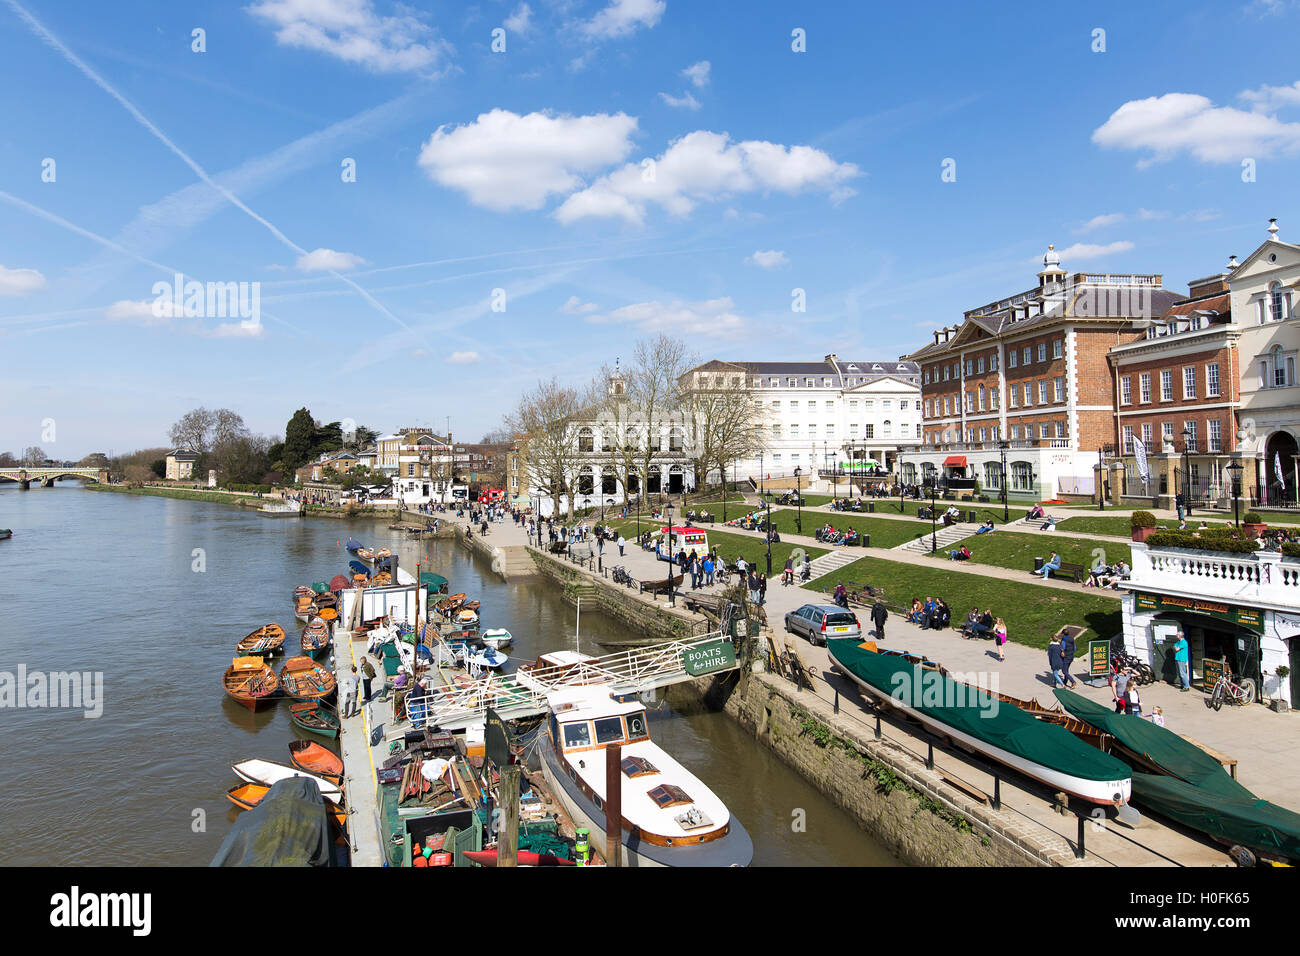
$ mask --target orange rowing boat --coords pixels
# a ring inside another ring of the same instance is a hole
[[[315,742],[306,740],[294,740],[289,743],[292,764],[302,770],[319,775],[338,784],[342,784],[343,772],[343,763],[341,758],[328,749]]]
[[[289,659],[281,669],[279,675],[280,684],[287,694],[299,700],[324,700],[333,695],[336,689],[335,677],[327,668],[308,657],[298,656]]]
[[[258,656],[241,656],[233,658],[232,663],[223,676],[223,689],[232,699],[254,712],[260,704],[273,700],[279,688],[280,683],[274,671]]]
[[[243,810],[250,810],[257,806],[266,795],[271,788],[265,785],[249,783],[243,783],[230,789],[227,793],[227,798],[238,807]],[[328,805],[327,810],[332,821],[341,828],[345,828],[347,820],[347,810]]]

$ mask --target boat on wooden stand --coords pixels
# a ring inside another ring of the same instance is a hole
[[[242,656],[233,658],[232,663],[223,676],[223,688],[229,697],[254,712],[261,704],[273,701],[280,687],[280,683],[274,671],[259,656]]]

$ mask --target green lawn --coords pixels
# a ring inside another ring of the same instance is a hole
[[[1059,521],[1057,527],[1061,530],[1082,533],[1110,535],[1127,538],[1131,537],[1131,524],[1130,517],[1126,515],[1103,515],[1099,513],[1094,515],[1072,517]],[[1178,523],[1176,519],[1157,519],[1157,526],[1167,529],[1177,529]],[[1199,528],[1201,519],[1194,516],[1189,522],[1189,530]],[[1212,527],[1222,527],[1224,522],[1207,520],[1207,524]],[[1051,513],[1050,507],[1046,512]]]
[[[867,583],[885,589],[887,604],[897,607],[910,607],[912,598],[940,597],[948,603],[955,624],[959,626],[972,606],[991,609],[994,615],[1005,619],[1010,641],[1045,650],[1052,634],[1067,624],[1084,625],[1090,630],[1078,640],[1082,647],[1089,638],[1109,638],[1121,631],[1122,613],[1119,601],[1090,591],[1071,592],[1029,583],[1010,582],[938,567],[915,566],[873,557],[866,557],[815,580],[808,586],[816,590],[833,587],[838,580],[856,587]],[[896,619],[899,612],[891,611]]]
[[[906,521],[893,518],[878,518],[850,513],[835,513],[830,515],[820,512],[802,514],[803,535],[814,536],[819,528],[829,523],[837,529],[855,528],[862,534],[871,534],[871,547],[890,548],[914,539],[920,534],[930,532],[930,521]],[[772,510],[771,516],[773,525],[782,535],[797,534],[796,521],[798,515],[795,509]]]
[[[1102,564],[1113,564],[1120,560],[1131,563],[1131,549],[1128,544],[1108,541],[1104,542],[1047,535],[1037,536],[1014,532],[996,532],[969,537],[954,544],[953,548],[965,546],[973,553],[970,562],[997,566],[1019,571],[1027,571],[1032,568],[1034,557],[1048,558],[1053,550],[1059,553],[1063,562],[1081,564],[1086,567],[1093,567],[1100,558]],[[937,559],[946,561],[949,548],[940,550]]]

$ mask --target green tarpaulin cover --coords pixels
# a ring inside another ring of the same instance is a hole
[[[1056,689],[1055,695],[1068,712],[1096,728],[1112,735],[1122,744],[1167,773],[1207,791],[1228,797],[1254,799],[1254,795],[1230,776],[1219,762],[1177,734],[1142,717],[1117,713],[1080,695],[1064,689]]]
[[[1183,824],[1228,842],[1292,858],[1300,857],[1300,815],[1259,798],[1231,777],[1218,761],[1178,735],[1143,718],[1131,715],[1122,715],[1070,691],[1058,689],[1054,692],[1064,707],[1076,717],[1112,735],[1122,744],[1171,776],[1133,772],[1133,801]]]
[[[241,814],[216,853],[210,865],[225,867],[266,866],[329,866],[332,840],[325,802],[315,781],[309,778],[293,777],[277,782],[257,806]]]
[[[1211,793],[1177,778],[1133,772],[1132,777],[1133,799],[1152,810],[1231,844],[1237,844],[1293,859],[1300,859],[1300,815],[1253,796],[1231,797]]]
[[[439,591],[448,585],[448,579],[435,573],[421,571],[419,575],[419,583],[426,586],[430,589],[435,592]]]
[[[924,670],[900,656],[879,654],[860,647],[856,638],[828,639],[828,648],[834,660],[870,685],[968,735],[1043,766],[1084,779],[1109,782],[1127,780],[1132,773],[1125,763],[1083,742],[1062,727],[1042,722],[1011,704],[1003,704],[985,692],[955,682],[935,670]]]
[[[311,586],[314,591],[318,594],[322,594],[329,591],[328,585],[324,582],[313,582]]]

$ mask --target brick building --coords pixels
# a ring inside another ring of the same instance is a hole
[[[903,450],[900,473],[904,483],[919,483],[932,476],[959,484],[978,481],[982,490],[996,494],[1003,488],[1002,462],[1005,454],[1009,492],[1048,498],[1061,494],[1092,495],[1099,451],[1114,440],[1114,395],[1108,353],[1113,346],[1138,339],[1151,318],[1165,312],[1180,297],[1163,289],[1160,274],[1069,273],[1061,267],[1059,256],[1050,245],[1036,287],[965,312],[963,323],[934,332],[934,342],[902,358],[921,365],[922,443]]]
[[[1230,500],[1230,472],[1225,471],[1237,449],[1241,328],[1233,323],[1228,285],[1228,272],[1190,282],[1188,297],[1167,309],[1140,338],[1109,350],[1115,388],[1114,434],[1118,436],[1123,472],[1123,493],[1136,496],[1159,495],[1163,507],[1172,507],[1175,494],[1186,492],[1192,506],[1221,505]],[[1143,483],[1133,447],[1139,441],[1145,449],[1149,481]]]

